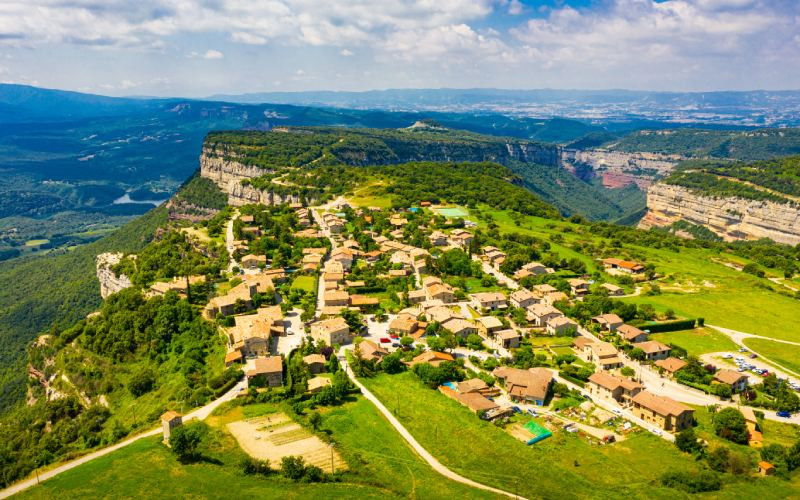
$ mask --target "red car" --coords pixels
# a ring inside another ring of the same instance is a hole
[[[380,339],[380,343],[391,343],[391,340],[389,338],[385,338],[385,337]]]

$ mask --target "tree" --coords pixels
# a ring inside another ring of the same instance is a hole
[[[209,431],[208,425],[201,421],[194,421],[187,424],[177,427],[172,430],[169,438],[169,442],[173,452],[182,460],[194,459],[197,456],[199,447],[207,435]]]
[[[784,471],[788,470],[788,449],[778,443],[773,443],[763,447],[760,452],[761,458],[775,466],[779,470]]]
[[[732,388],[730,385],[721,383],[719,384],[714,384],[712,387],[712,392],[716,395],[723,399],[731,398],[732,392]]]
[[[149,368],[142,368],[133,374],[130,379],[128,385],[129,390],[133,396],[138,397],[150,391],[154,388],[156,380],[155,372]]]
[[[621,368],[621,374],[626,377],[631,377],[635,375],[635,372],[631,367],[625,366]]]
[[[722,410],[713,416],[713,422],[715,433],[719,436],[730,441],[740,444],[747,444],[749,440],[749,432],[747,427],[745,418],[739,410],[730,407]]]
[[[405,370],[405,365],[402,361],[401,355],[401,351],[396,351],[388,355],[383,358],[379,366],[384,372],[390,374],[394,374],[399,373]]]
[[[634,348],[629,352],[629,356],[633,359],[639,361],[643,361],[645,358],[645,354],[644,352],[641,348],[637,347],[635,348]]]
[[[693,454],[699,452],[702,448],[701,444],[699,443],[695,432],[691,426],[683,430],[676,435],[675,444],[677,448],[684,452]]]
[[[411,336],[405,335],[407,336],[403,336],[400,340],[400,343],[402,347],[407,348],[411,346],[413,344],[414,340]]]
[[[309,423],[314,431],[317,431],[322,422],[322,418],[319,412],[315,411],[310,414],[309,415],[308,419]]]

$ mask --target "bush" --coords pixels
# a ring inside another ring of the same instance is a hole
[[[131,376],[128,385],[129,390],[133,396],[138,397],[149,392],[154,388],[156,380],[156,376],[152,369],[148,368],[142,368]]]
[[[693,428],[690,427],[683,430],[676,435],[675,444],[678,449],[684,452],[693,454],[700,451],[702,449],[702,445],[698,441],[696,434]]]
[[[696,320],[694,319],[686,319],[684,320],[677,320],[658,323],[648,323],[641,326],[640,328],[644,330],[648,330],[652,333],[656,333],[676,331],[691,329],[695,328]]]
[[[718,475],[709,471],[686,472],[682,471],[668,471],[661,476],[661,483],[665,486],[694,494],[695,493],[717,491],[721,489],[722,483]]]
[[[247,475],[253,475],[258,474],[266,476],[272,473],[268,460],[259,460],[249,456],[245,456],[240,462],[240,467],[243,473]]]

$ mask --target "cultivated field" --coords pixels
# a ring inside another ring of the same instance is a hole
[[[288,456],[302,456],[307,464],[314,465],[329,473],[344,470],[346,465],[337,452],[325,443],[318,437],[311,434],[283,413],[278,413],[229,423],[227,427],[236,439],[242,449],[255,458],[262,460],[267,460],[274,465],[280,463],[281,458]]]

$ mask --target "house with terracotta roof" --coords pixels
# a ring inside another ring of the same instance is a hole
[[[309,371],[313,374],[321,373],[325,371],[326,361],[325,357],[321,354],[310,354],[303,357],[304,363],[309,367]]]
[[[589,293],[590,289],[590,284],[585,280],[577,278],[573,278],[566,281],[570,284],[571,293],[575,296],[583,296]]]
[[[239,284],[232,288],[224,295],[212,298],[204,308],[203,314],[206,319],[212,320],[216,318],[218,314],[225,316],[233,315],[236,312],[242,312],[237,308],[241,307],[245,311],[251,310],[254,307],[253,298],[257,293],[261,294],[274,293],[274,285],[271,277],[258,277],[254,276],[250,278],[259,278],[249,280]]]
[[[492,316],[483,316],[476,319],[478,331],[479,334],[485,338],[493,337],[495,333],[505,328],[502,322],[499,318]]]
[[[623,324],[617,328],[617,332],[621,338],[631,343],[642,343],[646,342],[648,338],[648,334],[644,331],[636,327],[627,324]]]
[[[531,291],[525,288],[519,288],[510,294],[509,300],[512,306],[518,308],[524,309],[530,306],[534,305],[539,302],[539,298],[534,295]]]
[[[466,394],[469,393],[477,393],[483,396],[490,397],[494,397],[502,393],[497,387],[490,387],[486,382],[479,378],[472,378],[458,383],[457,388],[458,392]]]
[[[240,260],[241,265],[245,268],[250,269],[256,269],[265,266],[267,261],[266,256],[262,255],[257,255],[250,254],[243,256]]]
[[[432,283],[428,286],[425,287],[426,296],[427,300],[440,300],[444,303],[451,303],[455,302],[455,297],[453,288],[450,285],[439,282],[440,283]]]
[[[431,245],[436,246],[446,246],[448,243],[448,238],[446,234],[440,231],[433,231],[428,238]]]
[[[427,363],[433,366],[438,366],[444,362],[450,362],[454,361],[453,356],[449,354],[435,351],[427,351],[413,358],[409,365],[413,366],[414,365],[422,363]]]
[[[624,289],[616,285],[608,283],[605,283],[599,286],[607,291],[609,296],[619,296],[624,295]]]
[[[473,234],[463,229],[456,229],[450,233],[449,241],[451,245],[456,246],[463,248],[467,248],[471,243],[474,239]]]
[[[574,335],[577,330],[578,324],[573,320],[565,316],[558,316],[548,320],[546,324],[546,331],[549,335],[558,336]]]
[[[598,324],[603,330],[611,332],[615,332],[617,328],[623,325],[623,320],[616,314],[609,313],[593,317],[591,322]]]
[[[636,262],[623,260],[615,258],[608,258],[603,260],[603,264],[607,271],[613,271],[626,274],[638,274],[644,272],[644,266],[641,264]]]
[[[225,368],[232,366],[237,363],[241,363],[243,359],[242,351],[238,350],[232,350],[227,352],[225,358]]]
[[[693,421],[694,410],[689,407],[670,398],[665,396],[659,396],[643,389],[637,395],[632,398],[633,408],[632,410],[635,416],[651,424],[656,425],[662,429],[669,431],[679,431],[692,425]]]
[[[740,392],[746,389],[748,384],[748,376],[742,373],[728,369],[719,369],[714,375],[714,380],[716,383],[729,385],[734,393]]]
[[[408,300],[410,304],[418,304],[425,301],[427,299],[426,290],[412,290],[408,292]]]
[[[350,306],[350,297],[349,293],[345,291],[333,290],[327,291],[327,289],[323,295],[324,306],[341,306]]]
[[[534,276],[543,274],[547,274],[553,271],[542,264],[538,262],[529,262],[521,267],[521,268],[514,273],[513,277],[518,280],[530,276]]]
[[[758,464],[758,471],[759,475],[766,477],[767,476],[773,476],[776,470],[774,465],[768,462],[761,460]]]
[[[493,372],[493,376],[504,384],[505,388],[508,393],[509,397],[513,401],[523,401],[542,406],[546,400],[553,381],[553,375],[549,370],[540,367],[532,368],[526,370],[504,366],[496,368]]]
[[[599,397],[607,399],[612,399],[621,403],[627,403],[644,388],[641,385],[628,379],[617,377],[606,372],[600,371],[592,374],[589,378],[586,388],[592,397]]]
[[[360,352],[361,358],[367,361],[374,361],[378,363],[387,355],[389,354],[387,350],[368,340],[363,340],[358,346]]]
[[[503,309],[507,308],[507,301],[505,295],[500,292],[483,292],[479,293],[470,294],[471,303],[474,308],[479,311],[485,309],[492,310]]]
[[[400,335],[412,335],[418,328],[419,322],[413,315],[401,313],[394,319],[390,322],[388,329],[389,333],[394,333]]]
[[[655,361],[655,365],[671,376],[673,376],[680,370],[685,367],[688,363],[684,361],[674,357],[669,357],[664,359]]]
[[[332,385],[331,378],[318,376],[312,378],[308,380],[307,384],[308,388],[308,392],[311,394],[316,394],[322,391],[324,388]]]
[[[655,341],[646,341],[644,342],[634,343],[632,348],[638,348],[644,351],[645,357],[646,360],[653,361],[662,359],[666,359],[670,355],[671,349],[670,347],[662,343]]]
[[[253,314],[234,316],[235,322],[233,326],[226,329],[230,347],[241,352],[245,356],[265,356],[269,354],[269,348],[270,338],[274,336],[281,336],[285,334],[284,320],[280,306],[261,307]]]
[[[342,345],[352,342],[353,337],[346,321],[340,316],[318,321],[312,324],[310,329],[312,338],[318,341],[323,341],[329,346],[336,344]]]
[[[544,298],[548,294],[559,291],[558,289],[547,283],[543,283],[545,284],[533,285],[532,291],[537,297]]]
[[[580,353],[585,360],[596,365],[604,370],[611,370],[622,367],[623,363],[616,348],[611,344],[607,342],[590,342],[584,345],[583,353]]]
[[[521,339],[521,335],[518,331],[510,329],[507,329],[496,332],[495,338],[505,349],[518,348],[520,345]]]
[[[283,379],[282,375],[283,367],[283,359],[279,356],[270,356],[255,359],[255,367],[246,373],[249,386],[260,387],[277,387],[283,385]]]
[[[464,338],[472,334],[477,334],[478,330],[477,326],[471,322],[459,317],[455,317],[441,323],[442,327],[451,332],[456,336]]]
[[[548,321],[556,317],[563,316],[563,313],[559,310],[550,305],[540,303],[529,307],[526,311],[526,316],[528,321],[532,322],[535,327],[545,327]]]

